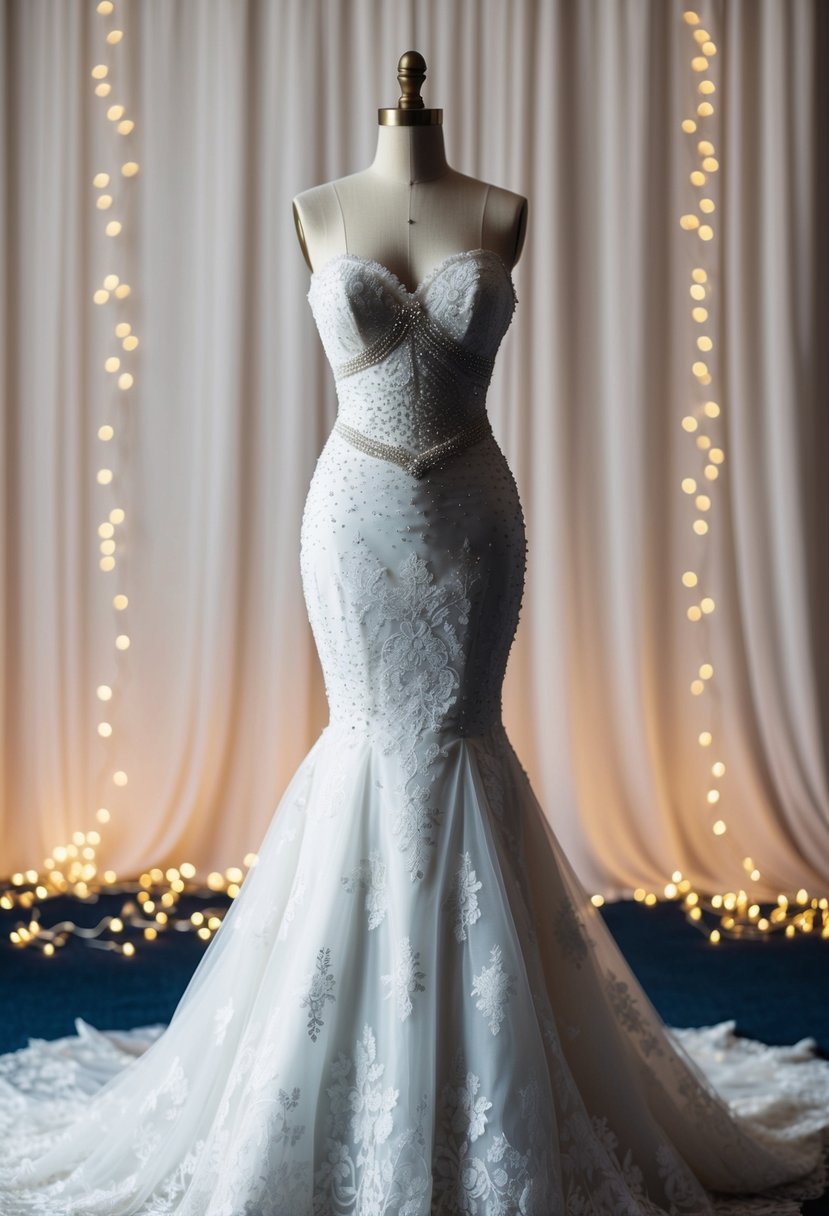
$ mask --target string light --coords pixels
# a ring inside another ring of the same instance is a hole
[[[73,937],[132,958],[137,946],[124,935],[133,929],[148,943],[167,930],[191,930],[207,941],[221,922],[222,908],[212,908],[200,919],[179,915],[176,910],[182,894],[220,893],[234,899],[245,876],[237,866],[200,883],[194,866],[186,862],[164,872],[155,867],[135,880],[120,883],[114,870],[99,868],[100,830],[75,831],[69,843],[55,847],[40,871],[32,869],[12,875],[9,885],[0,890],[0,909],[24,911],[26,919],[16,924],[9,936],[14,946],[37,949],[50,958]],[[122,273],[107,272],[92,295],[93,304],[108,311],[119,305],[119,316],[111,329],[116,348],[104,359],[103,370],[113,381],[112,406],[116,413],[135,388],[136,378],[131,361],[141,342],[124,310],[132,289]],[[70,919],[48,927],[41,924],[41,906],[52,898],[69,895],[84,902],[94,902],[101,894],[129,894],[117,916],[105,916],[93,928],[83,928]],[[124,231],[123,223],[115,214],[122,206],[121,182],[130,183],[140,172],[140,163],[114,150],[118,172],[101,170],[92,177],[96,210],[106,216],[104,235],[118,238]],[[108,752],[118,741],[118,710],[123,699],[123,666],[117,663],[114,676],[98,684],[94,692],[102,710],[94,730]],[[108,578],[121,573],[119,529],[128,521],[125,509],[116,501],[98,522],[96,533],[101,574]],[[129,595],[118,589],[110,599],[117,623],[113,643],[116,656],[130,650],[131,640],[122,618],[129,605]],[[104,803],[128,787],[128,772],[106,756],[100,778],[108,792],[97,800]],[[118,497],[123,493],[111,459],[103,458],[95,473],[96,485]],[[101,61],[91,69],[95,95],[103,100],[112,97],[112,65]],[[106,118],[115,125],[116,137],[129,136],[136,124],[125,116],[124,104],[107,101]],[[103,444],[111,444],[118,434],[117,422],[106,420],[97,427],[96,437]],[[99,827],[110,825],[113,813],[108,805],[98,805],[94,818]],[[122,43],[123,31],[114,27],[105,34],[106,48]],[[104,19],[116,13],[112,0],[101,0],[96,11]],[[128,256],[121,243],[113,248],[124,264]],[[245,860],[246,866],[256,863],[252,853]]]
[[[675,869],[660,896],[641,887],[632,892],[635,900],[652,907],[661,899],[681,902],[688,921],[705,934],[713,946],[725,938],[764,938],[778,931],[791,940],[799,933],[817,933],[829,939],[829,898],[812,896],[802,887],[793,898],[781,893],[774,904],[764,906],[743,887],[727,892],[703,893],[694,889],[691,881]],[[701,327],[711,320],[712,290],[711,276],[703,264],[703,248],[715,235],[711,222],[702,222],[716,212],[716,200],[711,196],[712,178],[719,169],[714,142],[707,138],[698,138],[694,149],[699,162],[687,178],[693,188],[708,190],[697,202],[698,213],[688,210],[679,217],[680,228],[702,244],[690,276],[691,320]],[[704,427],[722,416],[720,402],[708,399],[683,416],[681,425],[704,462],[700,473],[713,490],[726,456],[721,444],[715,445]],[[687,620],[696,624],[715,613],[715,598],[708,593],[696,599],[707,563],[704,548],[693,568],[681,574],[682,585],[695,593],[695,602],[686,607]],[[684,24],[692,29],[696,45],[690,66],[693,73],[706,74],[718,49],[694,10],[683,13]],[[703,98],[695,107],[695,116],[682,119],[681,128],[686,135],[698,135],[700,121],[714,116],[715,82],[705,76],[696,86],[696,94]],[[708,787],[704,798],[712,835],[720,839],[729,833],[720,784]],[[714,665],[705,657],[690,684],[690,692],[706,705],[707,691],[714,678]],[[695,509],[707,512],[713,507],[710,494],[698,494],[699,477],[688,475],[681,479],[681,490],[688,496],[694,495]],[[709,360],[693,359],[689,370],[698,384],[710,390],[714,377]],[[710,522],[697,516],[690,525],[699,545],[705,546],[710,532]],[[749,884],[761,881],[761,871],[751,856],[743,859],[744,880]],[[708,356],[715,351],[715,340],[707,333],[700,333],[693,342],[697,351]],[[697,741],[702,750],[712,747],[720,732],[707,726],[698,732]],[[719,782],[726,774],[727,765],[719,756],[708,765],[710,774]],[[695,635],[706,654],[710,653],[710,640],[705,629]],[[706,709],[707,721],[716,726],[713,709]]]

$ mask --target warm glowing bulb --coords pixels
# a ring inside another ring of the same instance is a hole
[[[709,314],[707,309],[701,306],[698,306],[692,309],[692,318],[696,321],[701,323],[708,319]]]
[[[123,349],[127,351],[133,351],[139,346],[139,340],[136,336],[132,335],[124,339],[122,343]]]
[[[111,469],[103,468],[98,470],[96,477],[98,483],[102,485],[108,485],[112,480],[113,474]]]
[[[135,946],[130,942],[125,942],[122,947],[122,951],[125,956],[130,957],[134,956],[135,952]]]
[[[133,385],[134,381],[132,374],[125,372],[120,375],[117,382],[120,389],[124,390],[128,389]]]
[[[686,615],[690,621],[695,622],[701,619],[702,614],[700,608],[696,605],[692,605],[688,607]]]
[[[121,168],[122,175],[126,177],[133,177],[138,173],[139,169],[138,163],[133,161],[128,161],[123,164]]]
[[[719,470],[715,464],[707,464],[704,469],[704,476],[710,481],[716,480],[719,474]]]
[[[114,329],[114,332],[117,337],[122,338],[129,334],[132,328],[130,322],[122,321],[117,324]]]
[[[709,172],[716,172],[719,167],[719,163],[714,156],[706,156],[703,160],[702,164],[704,169]]]
[[[710,450],[709,458],[713,463],[718,464],[722,463],[726,457],[723,450],[715,447]]]
[[[122,283],[116,289],[115,294],[118,299],[123,299],[130,295],[131,290],[128,284]]]
[[[712,929],[709,935],[709,941],[713,944],[717,944],[721,939],[721,935],[718,929]]]
[[[712,830],[715,835],[721,835],[725,834],[727,830],[727,826],[723,820],[717,820],[712,826]]]
[[[101,82],[95,86],[94,92],[98,97],[108,97],[112,90],[112,85],[108,82]]]
[[[713,340],[708,336],[703,335],[696,339],[696,344],[698,349],[705,352],[711,351],[713,348]]]
[[[696,573],[689,571],[685,571],[682,576],[682,582],[684,586],[690,588],[696,586],[698,582],[698,577]]]
[[[699,186],[704,185],[707,179],[705,174],[700,170],[694,170],[689,176],[692,185]]]
[[[109,701],[112,697],[112,690],[110,686],[106,685],[99,685],[96,690],[96,693],[99,699],[103,701]]]
[[[709,496],[702,494],[700,494],[695,497],[695,504],[698,510],[703,511],[708,510],[711,505],[711,500]]]
[[[685,230],[693,230],[699,227],[699,218],[693,214],[685,214],[680,217],[680,226]]]
[[[702,679],[710,679],[713,675],[713,666],[709,663],[705,663],[699,666],[699,674]]]
[[[717,777],[721,777],[725,774],[726,768],[725,764],[721,761],[717,761],[712,766],[711,773]],[[749,866],[749,870],[753,867]]]
[[[682,426],[685,431],[690,433],[696,431],[698,427],[698,422],[692,415],[687,415],[682,418]]]
[[[107,33],[106,38],[107,43],[114,45],[120,42],[123,37],[123,30],[114,29]]]
[[[596,908],[603,906],[604,902],[605,902],[604,897],[600,894],[595,894],[591,896],[591,902]]]
[[[99,525],[98,530],[98,535],[104,539],[108,539],[112,537],[114,533],[114,528],[112,524],[108,522],[104,522]]]
[[[710,746],[712,742],[712,734],[708,731],[704,731],[699,734],[698,739],[699,744],[704,747]]]
[[[706,117],[711,116],[714,112],[714,106],[709,102],[703,101],[697,107],[697,112],[700,117]]]
[[[107,722],[103,721],[98,724],[97,730],[100,737],[107,738],[112,735],[112,725]]]
[[[93,302],[99,305],[107,302],[109,298],[109,292],[103,289],[97,289],[93,295]]]
[[[687,494],[691,494],[696,491],[697,485],[696,481],[692,478],[684,478],[681,483],[681,489]]]
[[[709,40],[702,43],[701,48],[704,54],[709,57],[713,57],[717,52],[716,44],[712,41]]]
[[[704,681],[696,679],[690,683],[690,690],[693,695],[701,695],[705,688]]]
[[[119,134],[125,135],[130,133],[133,129],[135,124],[132,120],[124,120],[119,122],[116,128]]]
[[[703,56],[697,56],[692,59],[691,64],[692,70],[699,72],[705,71],[709,65],[707,58]]]
[[[704,80],[699,83],[698,88],[699,93],[706,96],[714,94],[716,91],[716,86],[714,82],[710,80]]]
[[[707,374],[708,370],[706,362],[701,361],[695,361],[692,365],[692,371],[695,377],[701,377]]]
[[[683,12],[683,20],[689,25],[695,25],[699,24],[700,19],[698,14],[693,10],[687,10]]]
[[[101,194],[96,200],[96,207],[101,210],[105,210],[111,207],[113,200],[112,196],[108,194]]]
[[[681,129],[686,133],[692,133],[696,131],[697,125],[693,119],[684,119],[681,124]]]
[[[105,276],[103,284],[108,290],[114,290],[117,286],[120,280],[116,274],[112,273]]]
[[[105,361],[104,367],[106,371],[111,373],[117,371],[120,367],[120,358],[116,356],[110,356]]]
[[[706,597],[701,600],[700,605],[701,608],[704,613],[708,614],[713,612],[715,608],[715,601],[710,597]]]
[[[706,214],[712,214],[716,209],[716,203],[710,198],[707,197],[700,199],[699,204],[700,210]]]
[[[706,288],[696,281],[689,289],[689,293],[694,300],[703,300],[706,296]]]
[[[110,220],[105,227],[105,233],[109,236],[114,236],[120,233],[122,226],[120,221],[114,220]]]
[[[703,519],[697,519],[693,521],[692,528],[696,535],[703,535],[707,533],[709,529],[708,523]]]
[[[127,785],[128,781],[128,777],[126,772],[122,770],[118,770],[113,775],[113,781],[115,785],[122,787]]]
[[[128,598],[125,594],[119,593],[113,599],[113,605],[116,610],[120,611],[125,609],[128,604]]]
[[[93,179],[93,185],[97,188],[102,188],[108,185],[110,180],[109,174],[105,172],[98,172]]]
[[[116,636],[115,643],[116,648],[123,651],[129,648],[130,644],[130,639],[128,635],[124,634],[120,634]]]
[[[713,228],[709,225],[705,224],[700,226],[698,234],[701,240],[708,241],[714,238]]]

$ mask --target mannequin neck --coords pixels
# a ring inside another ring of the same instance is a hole
[[[442,125],[404,127],[379,125],[375,158],[370,167],[371,171],[385,178],[407,183],[438,178],[449,172],[450,168],[446,160]]]

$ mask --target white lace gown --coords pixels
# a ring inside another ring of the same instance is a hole
[[[814,1057],[811,1041],[777,1050],[735,1038],[729,1022],[704,1032],[670,1030],[661,1022],[564,857],[501,724],[501,685],[521,602],[525,563],[525,529],[514,478],[486,422],[486,394],[494,359],[517,304],[510,272],[496,254],[481,247],[448,256],[411,292],[382,264],[349,253],[334,258],[312,276],[308,299],[338,387],[339,413],[310,483],[301,532],[301,566],[306,603],[325,675],[331,718],[287,787],[250,874],[166,1028],[108,1037],[79,1022],[79,1035],[0,1058],[1,1216],[313,1216],[668,1216],[796,1213],[800,1198],[820,1192],[829,1101],[829,1065]]]

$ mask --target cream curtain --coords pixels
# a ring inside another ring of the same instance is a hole
[[[428,61],[427,103],[444,106],[447,153],[453,166],[529,197],[529,235],[515,277],[520,304],[490,391],[492,422],[518,480],[528,524],[530,572],[505,694],[505,723],[564,847],[589,888],[609,893],[665,883],[675,867],[711,889],[746,884],[745,857],[761,869],[756,894],[829,884],[827,485],[826,91],[827,13],[817,0],[708,0],[696,10],[713,43],[714,114],[691,136],[680,125],[701,101],[690,59],[701,50],[677,0],[352,0],[141,0],[100,15],[93,0],[8,0],[2,7],[2,309],[3,649],[0,873],[37,865],[76,831],[101,830],[100,863],[126,875],[154,863],[225,868],[256,848],[289,777],[327,719],[323,687],[301,595],[297,545],[304,493],[335,409],[333,386],[305,299],[308,276],[294,232],[289,201],[299,190],[368,165],[375,151],[377,106],[395,104],[397,56],[416,47]],[[120,506],[114,571],[100,570],[99,527]],[[700,137],[712,141],[719,167],[701,190],[690,183]],[[679,226],[704,196],[714,201],[711,242]],[[705,268],[707,321],[693,320],[692,270]],[[707,387],[691,372],[701,334],[713,338]],[[725,454],[716,481],[705,481],[700,436]],[[131,294],[92,301],[111,273]],[[690,476],[711,504],[698,512],[680,484]],[[109,65],[110,96],[95,96],[94,65]],[[116,103],[136,126],[121,136],[106,110]],[[705,595],[717,606],[695,623],[685,613]],[[123,352],[117,324],[130,324],[139,348]],[[714,668],[699,696],[689,691],[702,663]],[[716,419],[699,413],[707,399],[721,406]]]

